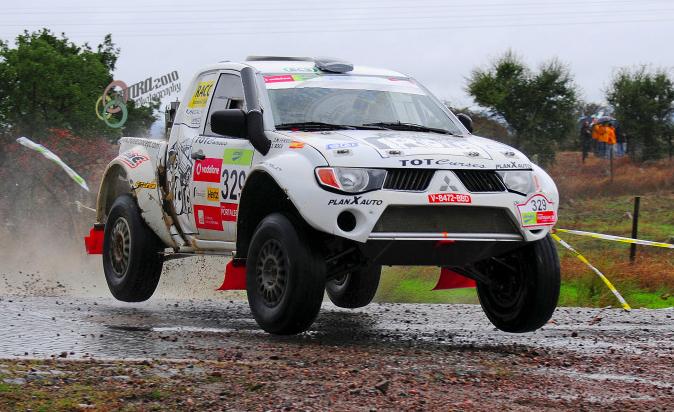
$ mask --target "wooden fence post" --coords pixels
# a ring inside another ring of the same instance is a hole
[[[634,205],[632,227],[632,238],[635,239],[638,237],[638,222],[640,203],[640,196],[635,196],[634,201]],[[636,251],[637,245],[632,243],[630,246],[630,263],[634,263],[636,255]]]

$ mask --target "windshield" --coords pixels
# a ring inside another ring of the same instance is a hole
[[[303,125],[355,128],[366,128],[422,130],[462,134],[462,130],[455,124],[439,103],[413,81],[409,79],[371,76],[298,74],[264,75],[276,128],[295,128],[302,129]]]

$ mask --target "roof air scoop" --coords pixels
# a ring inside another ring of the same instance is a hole
[[[353,64],[351,63],[335,59],[327,58],[315,58],[315,67],[322,71],[336,73],[344,73],[349,72],[353,70]]]

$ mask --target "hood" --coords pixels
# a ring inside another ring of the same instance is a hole
[[[488,139],[472,135],[456,136],[409,131],[369,130],[342,130],[338,131],[308,132],[279,132],[290,139],[301,141],[312,146],[324,156],[330,165],[357,167],[406,166],[445,168],[532,169],[531,163],[525,155],[510,146]]]

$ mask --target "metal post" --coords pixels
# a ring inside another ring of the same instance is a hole
[[[638,221],[640,202],[640,196],[635,196],[634,201],[633,219],[632,226],[632,238],[637,240],[638,234]],[[637,244],[630,244],[630,261],[632,264],[635,260]]]
[[[609,149],[609,153],[610,169],[610,183],[614,182],[613,181],[613,146],[615,145],[610,144],[608,145]]]

